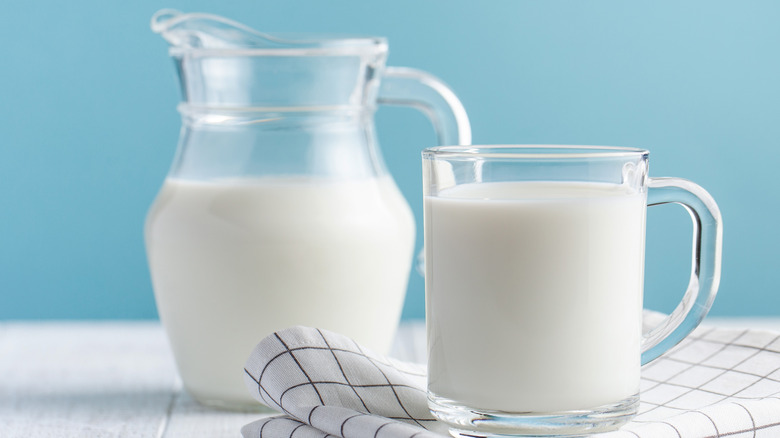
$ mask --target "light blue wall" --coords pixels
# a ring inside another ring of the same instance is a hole
[[[390,64],[419,67],[440,76],[457,92],[471,115],[475,143],[570,143],[638,146],[651,149],[651,173],[656,176],[681,176],[701,183],[719,201],[726,224],[722,288],[712,313],[719,315],[780,315],[780,291],[776,279],[779,257],[777,158],[780,134],[780,2],[711,0],[634,2],[626,1],[489,0],[299,1],[73,1],[29,0],[3,3],[0,18],[0,318],[153,318],[156,314],[142,246],[143,219],[172,159],[178,133],[177,86],[164,42],[149,30],[148,19],[158,8],[171,7],[187,11],[206,11],[233,17],[264,30],[362,33],[388,36],[391,47]],[[681,208],[659,207],[648,212],[647,304],[669,310],[681,295],[688,276],[690,223]],[[410,110],[390,108],[378,111],[378,128],[387,163],[421,222],[420,150],[434,142],[432,131],[424,117]],[[414,274],[404,310],[407,318],[423,316],[423,282]]]

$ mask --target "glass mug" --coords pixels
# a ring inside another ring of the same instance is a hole
[[[425,264],[430,410],[458,436],[529,435],[574,435],[614,430],[629,421],[638,410],[640,366],[653,360],[687,336],[703,320],[717,292],[720,275],[722,229],[720,213],[713,198],[697,184],[678,178],[648,178],[648,150],[613,147],[531,145],[527,146],[452,146],[431,148],[423,151]],[[642,307],[646,205],[681,203],[691,214],[694,225],[693,268],[688,288],[678,308],[650,333],[642,335]]]

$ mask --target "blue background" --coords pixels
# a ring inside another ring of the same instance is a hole
[[[216,13],[240,20],[261,30],[356,33],[387,36],[391,45],[389,64],[422,68],[444,79],[459,95],[471,117],[475,143],[563,143],[637,146],[651,149],[651,175],[686,177],[704,186],[718,200],[726,223],[722,285],[713,315],[780,315],[780,296],[776,282],[779,243],[776,168],[780,128],[780,3],[769,1],[545,1],[397,0],[384,2],[299,0],[211,2],[203,1],[26,1],[5,2],[0,17],[0,232],[0,319],[53,318],[156,318],[142,240],[143,218],[165,175],[175,149],[179,126],[177,85],[165,42],[149,30],[150,15],[164,7]],[[646,305],[669,311],[680,298],[688,279],[691,225],[682,207],[666,206],[649,210]],[[419,151],[435,142],[432,128],[423,116],[409,109],[381,108],[377,114],[378,130],[387,164],[413,208],[421,230],[421,176]],[[404,314],[407,319],[423,317],[423,281],[413,273]]]

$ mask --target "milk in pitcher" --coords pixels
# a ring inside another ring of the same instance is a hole
[[[243,383],[243,365],[255,344],[272,332],[296,325],[312,326],[348,335],[363,345],[385,354],[389,350],[401,309],[413,252],[414,228],[412,213],[390,177],[343,180],[269,177],[202,181],[171,178],[167,179],[147,218],[147,249],[160,317],[169,335],[177,364],[188,390],[202,402],[215,398],[230,404],[255,404]]]

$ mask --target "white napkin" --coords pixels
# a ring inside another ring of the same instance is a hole
[[[248,359],[245,370],[245,382],[255,398],[284,414],[279,416],[261,419],[242,428],[244,438],[440,438],[447,433],[447,428],[432,417],[428,410],[425,389],[426,379],[424,366],[397,361],[367,351],[347,337],[323,330],[303,327],[295,327],[275,333],[261,341]],[[642,369],[640,414],[630,423],[618,431],[595,435],[599,438],[653,438],[780,437],[780,334],[750,330],[735,330],[701,327],[678,346]]]

